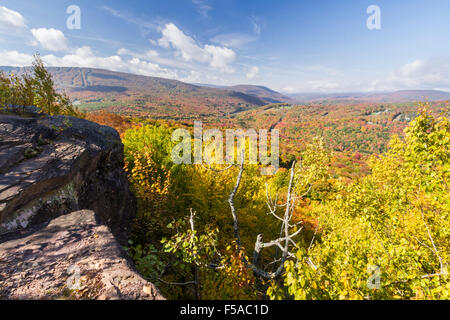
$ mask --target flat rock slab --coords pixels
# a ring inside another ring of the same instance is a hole
[[[136,273],[127,258],[126,254],[114,237],[107,226],[99,224],[93,211],[87,210],[81,210],[53,219],[46,225],[25,235],[0,243],[0,299],[144,299],[149,300],[164,299],[156,287]]]

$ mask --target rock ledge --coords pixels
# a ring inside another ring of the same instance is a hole
[[[108,227],[97,223],[94,212],[87,210],[82,210],[61,216],[33,231],[28,235],[0,243],[0,299],[152,299],[164,299],[155,286],[136,273],[119,244],[115,239]]]

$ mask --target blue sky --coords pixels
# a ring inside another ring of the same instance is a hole
[[[446,0],[342,0],[338,1],[300,0],[178,0],[126,1],[42,0],[38,1],[0,0],[0,65],[29,65],[33,53],[38,51],[48,65],[94,67],[181,80],[186,82],[228,85],[248,83],[265,85],[285,93],[312,92],[379,91],[405,89],[433,89],[450,90],[450,1]],[[81,29],[69,29],[65,23],[69,16],[65,11],[69,5],[78,5],[81,13]],[[381,30],[368,30],[366,23],[370,15],[366,11],[371,4],[380,7]]]

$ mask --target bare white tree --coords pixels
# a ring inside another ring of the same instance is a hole
[[[310,191],[311,186],[306,193],[299,197],[295,195],[295,185],[294,180],[296,164],[294,160],[290,172],[290,176],[286,202],[282,205],[278,204],[278,196],[274,201],[270,196],[266,184],[266,190],[267,204],[269,208],[269,213],[277,219],[282,222],[280,230],[280,236],[276,239],[267,242],[263,242],[263,235],[259,234],[256,239],[254,250],[251,264],[243,254],[242,258],[247,267],[251,268],[256,275],[268,279],[273,279],[279,277],[282,273],[284,269],[284,263],[289,258],[296,258],[295,254],[291,253],[292,248],[298,248],[297,244],[293,239],[302,231],[303,227],[298,227],[301,222],[294,224],[291,223],[296,199],[303,197]],[[242,158],[239,166],[239,172],[234,187],[229,196],[228,201],[230,206],[233,223],[234,236],[239,250],[243,250],[240,237],[239,222],[234,200],[240,186],[244,170],[245,153],[242,153]],[[278,268],[274,271],[270,272],[260,265],[260,260],[262,249],[275,247],[282,253],[279,259],[275,253],[274,260],[267,265],[272,265],[278,263]],[[285,207],[284,214],[282,217],[277,214],[278,208]]]

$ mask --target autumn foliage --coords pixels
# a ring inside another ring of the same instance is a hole
[[[279,193],[278,201],[282,204],[289,171],[282,169],[272,177],[261,176],[257,167],[247,166],[236,200],[241,226],[243,252],[236,249],[229,208],[226,201],[235,181],[237,171],[232,169],[218,173],[199,165],[174,165],[170,158],[172,127],[165,125],[146,125],[126,131],[124,140],[128,173],[139,202],[139,212],[129,250],[142,274],[157,284],[169,298],[230,299],[259,299],[265,297],[276,299],[448,299],[449,286],[447,269],[449,247],[449,200],[448,193],[450,136],[448,119],[442,116],[435,118],[428,110],[423,110],[406,128],[402,136],[392,136],[387,152],[369,157],[358,151],[348,156],[368,167],[367,173],[360,178],[350,180],[336,172],[332,164],[336,155],[328,151],[325,139],[315,138],[297,153],[302,166],[295,173],[300,194],[310,189],[307,196],[296,204],[293,222],[303,222],[305,229],[297,243],[298,249],[296,257],[287,260],[282,277],[269,282],[254,275],[244,262],[243,256],[252,252],[256,235],[264,231],[264,238],[276,237],[280,223],[267,216],[266,183],[269,194]],[[261,258],[268,261],[277,252],[268,250]]]

